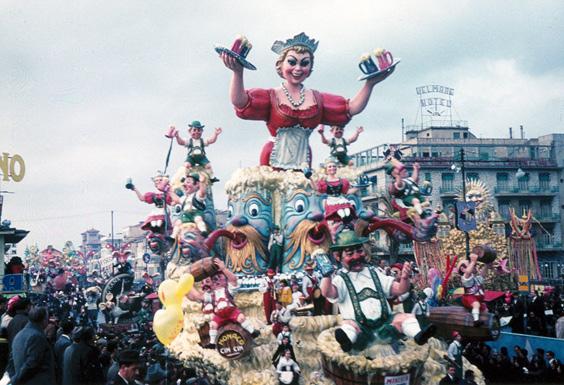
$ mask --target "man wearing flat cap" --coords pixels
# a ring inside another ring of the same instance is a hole
[[[357,236],[355,232],[350,230],[345,230],[337,235],[335,244],[330,249],[336,252],[343,267],[334,273],[327,270],[321,282],[322,293],[331,303],[337,303],[344,322],[335,332],[335,338],[345,352],[355,349],[362,349],[375,340],[386,344],[403,335],[414,338],[415,342],[420,345],[425,344],[437,328],[432,324],[422,331],[414,315],[403,313],[393,314],[388,303],[387,298],[401,295],[409,289],[409,278],[411,271],[411,265],[407,262],[403,265],[399,281],[395,281],[393,277],[386,276],[378,272],[374,267],[367,265],[364,244],[368,242],[368,238]]]
[[[139,375],[139,365],[140,367],[139,353],[134,350],[123,350],[118,354],[118,358],[119,370],[117,375],[114,380],[108,383],[108,385],[135,385],[135,380]]]

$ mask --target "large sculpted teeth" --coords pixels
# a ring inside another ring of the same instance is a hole
[[[345,209],[339,209],[337,212],[337,213],[341,218],[345,218],[347,215]]]

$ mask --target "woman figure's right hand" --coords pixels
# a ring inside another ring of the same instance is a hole
[[[236,73],[242,74],[244,68],[235,57],[231,56],[224,52],[220,53],[220,57],[226,67]]]

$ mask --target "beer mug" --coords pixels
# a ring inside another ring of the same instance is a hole
[[[331,275],[336,270],[331,259],[327,253],[322,250],[318,249],[312,253],[312,257],[316,262],[316,268],[320,273],[323,277],[327,277]]]
[[[374,62],[370,54],[363,54],[365,55],[361,56],[361,61],[358,65],[360,69],[364,74],[368,74],[373,73],[378,71],[378,68]]]
[[[132,183],[132,178],[127,178],[125,186],[127,190],[128,189],[133,190],[134,188],[133,181]]]
[[[244,37],[240,35],[238,35],[231,48],[231,52],[232,51],[236,53],[239,53],[241,49],[241,45]]]
[[[380,70],[384,70],[390,67],[393,63],[393,57],[391,53],[390,52],[383,49],[378,49],[375,51],[375,55],[378,61],[378,65],[380,69]]]
[[[488,264],[494,262],[497,257],[497,253],[495,249],[494,249],[489,245],[483,244],[485,245],[479,245],[475,246],[472,250],[472,253],[474,253],[478,255],[478,261],[484,263]]]

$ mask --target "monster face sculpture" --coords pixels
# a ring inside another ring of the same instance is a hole
[[[226,226],[226,230],[232,233],[235,238],[226,240],[226,264],[231,271],[249,274],[262,274],[266,271],[268,264],[268,245],[273,221],[271,193],[265,191],[261,192],[254,191],[245,193],[239,197],[230,199],[228,203],[229,215],[229,220]]]
[[[325,221],[320,198],[310,190],[297,189],[287,193],[283,198],[281,214],[281,225],[284,235],[284,263],[282,267],[282,272],[289,272],[303,269],[305,263],[308,256],[315,250],[320,248],[328,251],[331,240],[331,236]]]
[[[175,243],[171,252],[171,258],[174,263],[178,265],[185,265],[199,260],[208,256],[208,249],[204,245],[205,240],[196,226],[192,223],[181,224],[180,230]]]

